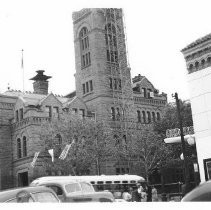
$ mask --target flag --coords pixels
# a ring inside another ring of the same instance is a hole
[[[40,152],[35,152],[35,154],[33,160],[31,164],[31,165],[33,168],[38,157]]]
[[[66,157],[70,148],[75,142],[75,140],[73,140],[71,144],[66,145],[64,149],[60,155],[59,158],[60,159],[64,160]]]
[[[48,150],[49,154],[51,155],[52,161],[53,163],[54,161],[54,156],[53,149],[49,149],[51,150]]]
[[[64,160],[66,157],[71,146],[71,144],[67,144],[69,145],[66,145],[64,149],[60,155],[59,158],[60,159]]]
[[[24,69],[23,56],[23,52],[24,50],[22,48],[22,52],[21,65],[21,69]]]

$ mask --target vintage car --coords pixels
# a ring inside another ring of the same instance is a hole
[[[190,202],[188,201],[193,202],[191,201],[201,202],[205,201],[206,202],[211,201],[211,181],[207,181],[202,183],[186,195],[185,195],[181,201],[184,202]]]
[[[60,201],[56,194],[52,189],[42,186],[37,186],[35,187],[25,187],[10,189],[2,191],[0,191],[0,202],[3,203],[26,203],[31,202],[50,203],[59,203]]]
[[[110,192],[103,191],[101,192],[97,192],[95,191],[93,186],[88,182],[81,180],[68,179],[64,178],[45,177],[41,177],[33,181],[30,185],[33,186],[45,186],[50,188],[53,189],[59,198],[61,202],[114,202],[115,200],[112,193]]]

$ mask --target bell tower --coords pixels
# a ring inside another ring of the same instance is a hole
[[[116,113],[120,114],[124,111],[120,111],[126,101],[132,104],[132,90],[130,69],[128,65],[126,47],[123,19],[123,14],[122,9],[112,8],[101,9],[99,8],[86,8],[72,14],[74,29],[75,62],[76,68],[75,80],[76,82],[76,95],[84,101],[90,110],[97,112],[97,115],[105,119],[111,119],[113,114],[114,114],[112,110],[117,108]]]

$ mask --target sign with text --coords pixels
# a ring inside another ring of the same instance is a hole
[[[180,130],[179,128],[174,128],[176,129],[167,129],[166,132],[166,137],[168,138],[177,137],[181,135]],[[189,135],[194,134],[194,130],[193,126],[188,126],[190,127],[183,127],[183,135]]]

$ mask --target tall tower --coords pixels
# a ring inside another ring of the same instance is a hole
[[[89,8],[73,13],[74,35],[76,72],[75,76],[76,80],[76,95],[83,100],[91,111],[95,111],[98,120],[112,121],[115,117],[131,117],[132,115],[127,114],[126,107],[130,107],[133,103],[132,96],[132,92],[130,68],[128,67],[126,46],[125,41],[125,36],[123,20],[123,14],[122,9],[111,8],[107,9],[91,9]]]

